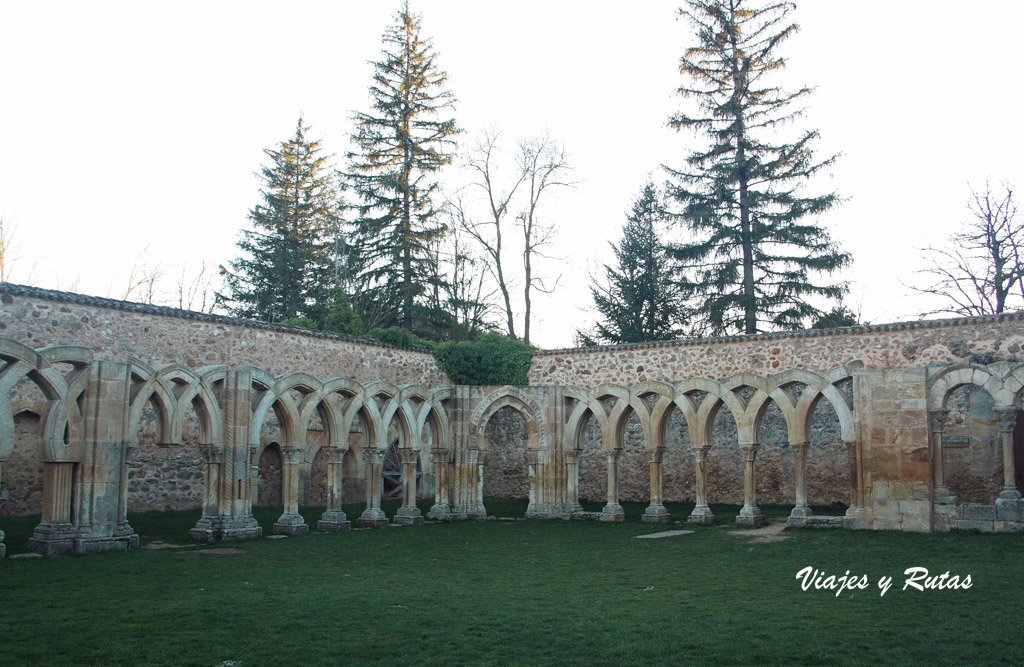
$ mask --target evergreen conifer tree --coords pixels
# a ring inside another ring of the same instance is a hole
[[[681,307],[679,291],[673,281],[666,251],[658,236],[656,227],[664,222],[665,214],[654,185],[647,182],[638,196],[624,226],[622,239],[617,247],[613,246],[617,266],[604,265],[606,285],[592,287],[591,291],[596,307],[602,316],[595,326],[593,334],[580,333],[578,337],[583,344],[604,343],[627,343],[671,339],[679,334]]]
[[[271,161],[261,169],[261,202],[248,213],[254,229],[243,230],[237,245],[242,254],[221,269],[229,293],[216,295],[234,316],[276,322],[304,317],[319,324],[325,316],[334,292],[334,247],[338,231],[337,190],[328,156],[323,155],[320,141],[307,140],[308,127],[300,115],[294,136],[280,144],[277,149],[264,149]]]
[[[831,274],[849,264],[850,256],[838,250],[827,232],[812,220],[839,203],[837,194],[805,195],[802,184],[835,161],[835,156],[815,162],[810,146],[819,133],[804,130],[791,142],[782,141],[782,128],[802,113],[797,104],[811,92],[807,87],[788,93],[770,79],[787,61],[777,53],[780,47],[799,27],[786,19],[793,3],[744,0],[688,0],[681,12],[695,28],[697,45],[686,50],[679,67],[686,80],[677,93],[691,104],[689,109],[670,118],[672,128],[692,130],[707,137],[707,146],[688,155],[685,169],[667,169],[672,179],[668,194],[683,207],[678,215],[693,238],[674,247],[674,255],[689,267],[685,283],[707,334],[754,333],[765,330],[802,328],[806,322],[822,315],[814,300],[841,298],[844,285],[815,283],[815,274]]]
[[[420,36],[421,16],[412,14],[407,1],[383,36],[383,58],[375,64],[373,82],[370,88],[371,112],[355,114],[356,130],[352,138],[355,148],[350,154],[350,182],[358,200],[355,236],[362,262],[360,298],[356,305],[362,310],[386,308],[386,317],[367,318],[367,323],[398,324],[411,331],[417,299],[423,294],[430,276],[428,251],[431,242],[443,232],[444,226],[434,220],[438,211],[433,200],[438,186],[433,176],[453,159],[454,139],[459,130],[449,114],[454,104],[453,94],[444,88],[448,76],[436,65],[436,53],[430,41]]]

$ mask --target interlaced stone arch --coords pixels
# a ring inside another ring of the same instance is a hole
[[[490,446],[485,435],[486,426],[491,417],[504,406],[512,407],[520,413],[527,425],[528,449],[534,451],[549,449],[548,426],[544,412],[534,399],[512,386],[505,386],[493,391],[480,400],[470,419],[471,431],[475,436],[476,448],[482,451],[490,450]]]

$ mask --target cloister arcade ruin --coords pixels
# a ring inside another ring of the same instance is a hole
[[[202,505],[202,516],[189,533],[195,542],[258,538],[263,533],[251,510],[262,497],[284,505],[272,532],[296,536],[310,531],[298,508],[316,493],[326,506],[315,527],[320,531],[488,517],[484,491],[500,482],[528,495],[527,518],[624,521],[620,484],[629,478],[647,497],[644,522],[671,521],[662,486],[669,476],[695,506],[686,521],[712,523],[711,495],[724,489],[743,501],[735,521],[755,526],[765,522],[758,500],[785,488],[789,525],[939,531],[958,529],[1024,532],[1022,500],[1024,365],[1011,357],[1024,346],[1019,315],[890,330],[866,327],[829,337],[771,335],[709,343],[699,351],[668,345],[538,353],[529,387],[455,387],[419,353],[336,337],[312,339],[299,331],[227,320],[188,321],[177,311],[132,309],[6,285],[0,342],[0,512],[42,514],[28,547],[45,555],[128,549],[139,543],[127,517],[131,506],[159,507],[150,490],[158,476],[182,506]],[[843,481],[845,513],[815,516],[808,498],[808,466],[815,464],[812,423],[817,413],[829,415],[845,456],[828,464]],[[243,341],[217,353],[240,363],[199,363],[179,345],[150,346],[130,327],[158,325],[193,332],[216,323],[218,333],[203,330],[201,346],[219,347],[232,338]],[[245,339],[266,331],[280,344],[309,343],[308,355],[265,370],[247,361],[275,352],[252,352],[257,343]],[[122,331],[118,350],[71,344],[60,334],[75,320]],[[850,351],[885,343],[907,355],[933,354],[935,358],[909,365]],[[581,503],[581,460],[588,464],[587,483],[604,492],[601,512],[585,512]],[[401,506],[390,521],[380,505],[387,484],[401,494]],[[522,440],[509,444],[509,429],[493,425],[501,414],[518,415]],[[353,499],[353,486],[366,507],[358,517],[347,517],[341,505]],[[723,475],[709,474],[709,455],[729,458]],[[779,449],[767,475],[759,468],[759,452]],[[352,360],[351,373],[336,378],[319,372]],[[46,314],[42,330],[23,326],[34,321],[18,307]],[[416,502],[424,496],[433,500],[424,517]],[[721,375],[720,370],[742,367],[747,356],[750,369]],[[966,345],[968,361],[948,358]],[[147,428],[153,428],[151,445],[140,442]],[[910,330],[910,343],[891,333]],[[784,478],[769,490],[767,476]],[[830,357],[845,363],[821,368]],[[833,348],[818,357],[816,344]],[[403,375],[430,382],[401,382]],[[789,354],[790,369],[776,361]],[[52,342],[34,349],[29,340]]]

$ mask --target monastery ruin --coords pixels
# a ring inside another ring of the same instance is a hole
[[[736,521],[757,526],[765,521],[757,503],[793,504],[789,525],[925,531],[1024,532],[1023,314],[582,349],[536,352],[526,387],[454,387],[429,352],[395,348],[369,340],[0,283],[0,530],[5,516],[42,513],[28,548],[47,555],[129,549],[139,542],[127,518],[130,511],[203,507],[190,538],[200,542],[261,537],[252,505],[284,505],[273,532],[298,536],[309,531],[298,506],[326,506],[315,528],[325,531],[388,525],[381,498],[398,494],[402,503],[393,523],[487,518],[486,497],[529,497],[528,518],[624,520],[621,501],[645,500],[644,521],[670,521],[664,502],[694,502],[688,522],[710,523],[714,504],[741,505]],[[345,516],[342,502],[366,502],[361,516]],[[827,517],[810,509],[835,504],[844,508]],[[600,500],[604,509],[585,513],[580,502]],[[434,499],[424,518],[417,497]]]

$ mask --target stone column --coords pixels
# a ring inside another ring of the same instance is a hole
[[[130,446],[126,441],[124,449],[124,461],[120,471],[120,489],[118,511],[118,522],[115,531],[115,535],[132,535],[134,532],[129,523],[127,517],[127,505],[130,465],[138,451],[137,443]]]
[[[807,524],[807,518],[814,514],[807,503],[806,484],[806,472],[809,443],[797,443],[791,445],[794,456],[796,473],[795,486],[795,505],[787,521],[787,525],[794,526],[803,526]]]
[[[252,515],[252,497],[256,490],[253,473],[257,443],[250,443],[250,430],[252,414],[252,367],[243,367],[227,373],[224,386],[224,437],[222,462],[218,467],[216,490],[219,516],[221,520],[215,539],[236,540],[256,539],[262,536],[262,529]]]
[[[955,505],[957,500],[945,485],[944,474],[944,456],[943,447],[944,427],[949,414],[949,409],[929,410],[929,425],[932,437],[932,446],[933,498],[936,503]]]
[[[612,449],[605,452],[607,459],[607,503],[603,509],[600,519],[603,521],[611,521],[620,522],[625,520],[624,511],[619,502],[619,478],[618,461],[622,451],[621,449]]]
[[[645,510],[642,521],[652,523],[666,523],[671,520],[671,516],[663,504],[663,493],[662,484],[664,447],[657,447],[650,451],[650,504]]]
[[[0,458],[0,507],[2,507],[3,501],[6,500],[6,495],[3,490],[2,481],[2,468],[4,460]],[[3,530],[0,528],[0,559],[4,559],[6,552],[6,547],[4,543],[4,539],[5,535]]]
[[[223,519],[220,514],[219,492],[220,484],[220,471],[224,456],[224,448],[211,444],[201,444],[199,448],[204,461],[204,490],[203,513],[196,525],[190,531],[190,536],[193,541],[202,542],[211,542],[217,540],[222,528]]]
[[[574,449],[566,452],[565,455],[567,474],[566,472],[567,496],[564,512],[570,515],[576,512],[582,511],[582,507],[579,502],[579,467],[580,451]]]
[[[389,521],[381,508],[382,492],[382,465],[386,453],[384,449],[373,447],[368,447],[363,450],[365,476],[366,508],[356,522],[359,527],[388,527]]]
[[[428,512],[427,517],[433,520],[451,520],[453,516],[451,505],[450,492],[451,450],[435,447],[431,452],[431,461],[434,467],[435,481],[435,502]]]
[[[999,499],[1010,500],[1016,500],[1021,498],[1021,494],[1017,491],[1014,479],[1015,469],[1015,464],[1013,446],[1013,433],[1015,425],[1017,411],[1015,407],[1008,408],[998,408],[994,410],[997,416],[1000,430],[1003,456],[1003,466],[1004,488],[999,494]]]
[[[466,453],[466,466],[471,477],[471,482],[467,490],[472,494],[473,500],[467,517],[474,520],[487,520],[487,512],[483,502],[484,470],[484,460],[478,447],[470,447]]]
[[[48,555],[61,555],[75,553],[75,541],[78,531],[71,521],[72,482],[75,463],[67,462],[44,462],[42,507],[41,522],[35,529],[27,544],[32,551]]]
[[[706,472],[708,445],[693,446],[695,461],[695,498],[696,506],[687,519],[689,523],[708,524],[714,523],[714,516],[707,503],[706,490]]]
[[[409,525],[419,525],[425,522],[416,503],[417,490],[416,469],[417,451],[410,448],[400,448],[398,451],[402,462],[403,502],[396,514],[394,522],[398,524]]]
[[[744,505],[741,509],[739,515],[736,519],[736,523],[747,525],[759,526],[765,524],[765,518],[756,504],[756,497],[755,460],[759,446],[755,443],[740,446],[744,464]]]
[[[282,474],[284,511],[282,515],[273,525],[272,532],[276,534],[291,535],[295,536],[308,534],[309,528],[299,512],[300,470],[302,459],[302,449],[295,446],[285,446],[283,450],[283,470]]]
[[[525,454],[528,468],[528,506],[525,514],[526,518],[549,518],[548,504],[546,500],[545,490],[541,488],[545,481],[539,473],[541,467],[538,450],[527,450]]]
[[[325,451],[327,463],[327,507],[321,518],[317,523],[317,530],[323,532],[343,532],[351,529],[351,523],[342,509],[343,485],[343,462],[347,447],[339,448],[328,446]]]

